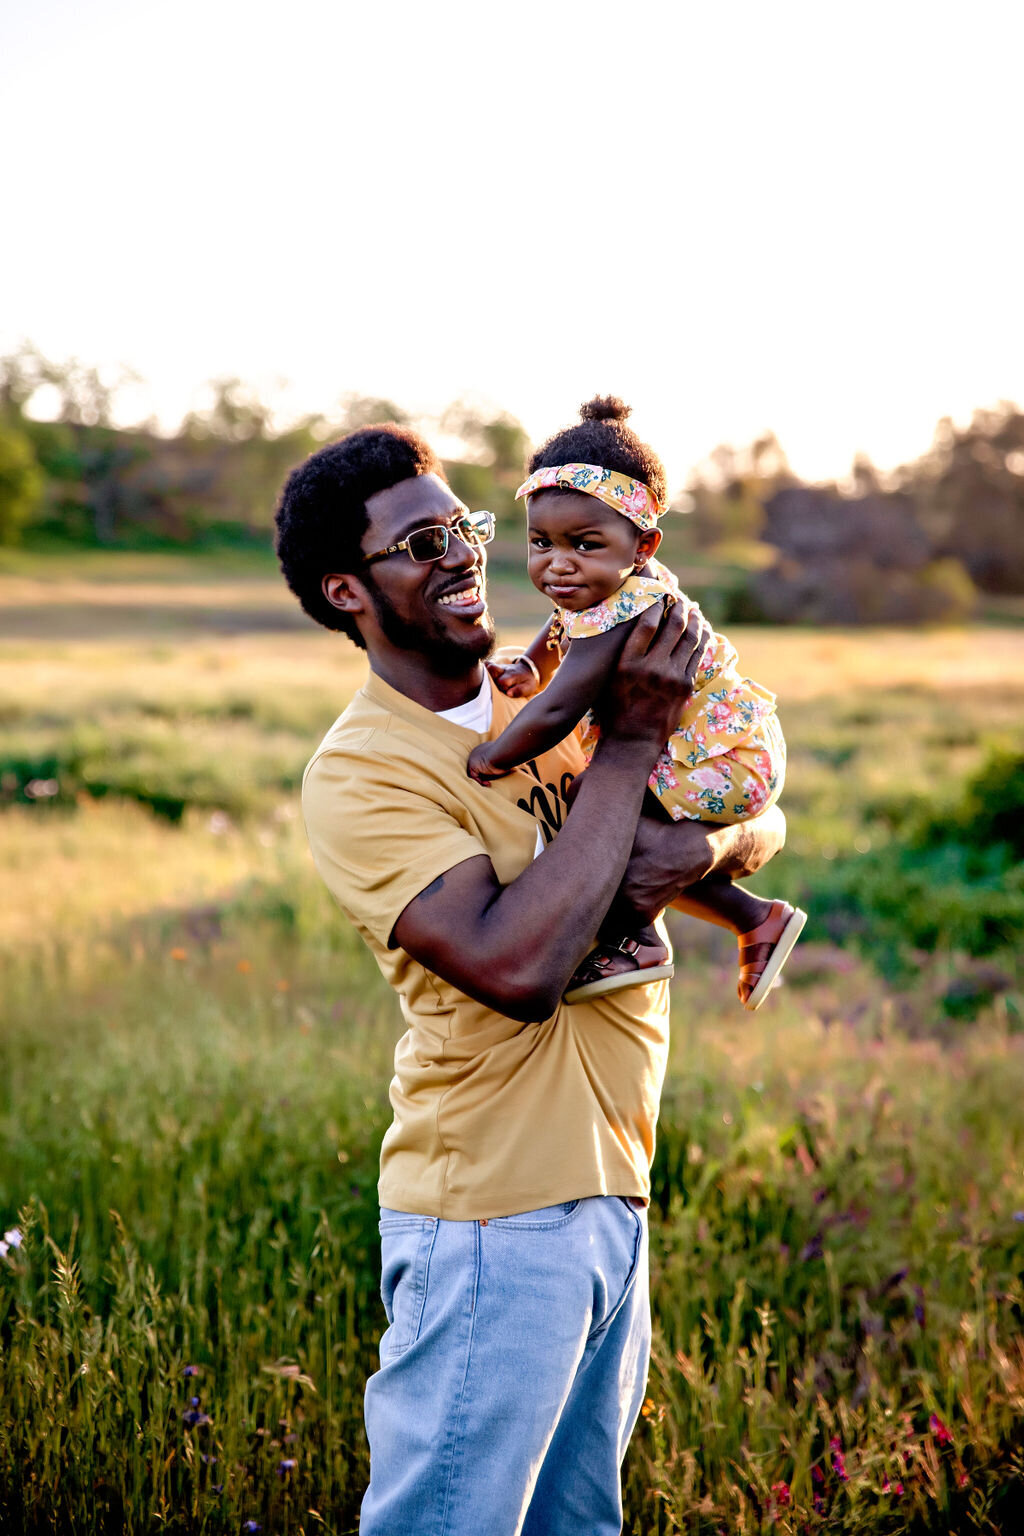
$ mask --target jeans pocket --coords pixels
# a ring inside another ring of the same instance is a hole
[[[572,1220],[582,1202],[577,1199],[551,1206],[497,1218],[491,1218],[488,1225],[500,1231],[526,1230],[530,1231],[547,1230],[565,1225]]]
[[[382,1264],[381,1295],[389,1325],[380,1342],[381,1361],[394,1359],[410,1347],[419,1335],[427,1289],[430,1259],[438,1224],[437,1218],[382,1212],[380,1224]]]

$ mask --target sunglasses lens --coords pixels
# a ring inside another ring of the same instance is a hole
[[[419,562],[429,562],[443,557],[446,552],[448,543],[448,530],[442,526],[435,526],[416,531],[408,536],[408,551],[411,558]]]
[[[469,514],[462,519],[460,525],[460,534],[472,543],[481,544],[488,542],[493,537],[494,525],[492,514],[485,510]]]

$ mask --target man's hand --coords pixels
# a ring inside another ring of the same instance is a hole
[[[686,702],[691,696],[698,667],[712,633],[699,608],[676,603],[652,605],[634,621],[612,676],[597,706],[603,740],[627,740],[652,749],[652,761],[677,726]]]
[[[741,879],[756,872],[783,847],[785,840],[785,816],[775,805],[753,820],[727,826],[712,826],[694,821],[668,822],[654,816],[640,816],[633,849],[618,896],[650,920],[705,875],[717,872]]]

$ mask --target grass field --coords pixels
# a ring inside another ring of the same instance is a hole
[[[0,1530],[6,1532],[353,1532],[366,1471],[360,1396],[380,1330],[374,1191],[398,1006],[314,877],[297,814],[297,786],[306,756],[361,680],[363,661],[341,640],[309,627],[268,571],[145,557],[9,563],[0,577],[0,921],[0,1229],[24,1236],[0,1257]],[[813,921],[778,993],[754,1020],[735,1007],[732,957],[718,932],[678,921],[672,1056],[654,1173],[653,1290],[657,1330],[649,1397],[626,1465],[627,1532],[1013,1532],[1024,1529],[1024,1042],[1020,936],[1011,909],[983,954],[958,947],[936,886],[937,940],[901,946],[899,931],[856,909],[847,874],[889,856],[916,804],[944,814],[994,746],[1024,743],[1024,629],[991,628],[933,633],[732,632],[747,670],[781,692],[788,739],[790,847],[758,885],[810,899]],[[522,615],[519,585],[502,582],[495,605],[509,638]]]

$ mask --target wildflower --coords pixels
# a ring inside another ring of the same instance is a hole
[[[297,1460],[294,1458],[285,1458],[280,1461],[276,1469],[278,1476],[283,1478],[297,1467]]]
[[[192,1397],[191,1406],[182,1415],[183,1423],[189,1428],[210,1424],[212,1421],[209,1415],[199,1409],[199,1397]]]
[[[236,968],[239,973],[246,974],[252,970],[252,965],[249,960],[243,958],[238,961]]]
[[[216,1484],[211,1485],[211,1491],[216,1495],[222,1494],[224,1489],[224,1483]]]
[[[929,1426],[937,1442],[940,1446],[952,1443],[953,1438],[952,1433],[937,1414],[932,1413],[929,1420]]]
[[[177,961],[184,961],[187,957],[187,950],[179,945],[169,950],[170,958]]]
[[[1013,1213],[1013,1220],[1018,1223],[1024,1223],[1024,1210],[1018,1210]]]
[[[820,1467],[816,1466],[811,1468],[811,1474],[812,1480],[815,1484],[820,1486],[824,1481],[824,1475]]]
[[[10,1245],[5,1241],[0,1240],[0,1258],[6,1257],[8,1253]]]
[[[848,1481],[848,1473],[846,1469],[844,1456],[841,1447],[841,1443],[838,1437],[834,1437],[830,1442],[831,1458],[832,1467],[841,1482]]]
[[[259,1532],[262,1528],[259,1522],[250,1519],[244,1522],[242,1529],[246,1536],[253,1536],[253,1533]]]
[[[184,1366],[183,1375],[186,1377],[194,1377],[200,1375],[200,1367],[192,1364]]]
[[[281,978],[275,983],[276,989],[279,993],[287,993],[290,989],[290,983],[287,979]]]
[[[780,1481],[771,1485],[770,1491],[773,1498],[778,1507],[783,1508],[789,1505],[790,1501],[790,1489],[788,1484],[784,1481]]]
[[[201,1460],[203,1464],[210,1465],[216,1464],[218,1459],[215,1455],[211,1455],[206,1453],[201,1453]]]
[[[813,1494],[813,1507],[815,1512],[819,1514],[824,1513],[824,1498],[819,1494]]]
[[[958,1487],[962,1489],[967,1487],[970,1481],[968,1473],[966,1471],[962,1471],[958,1476],[957,1483]]]
[[[5,1231],[3,1241],[11,1248],[15,1249],[20,1248],[23,1242],[23,1235],[18,1228],[12,1228]]]

